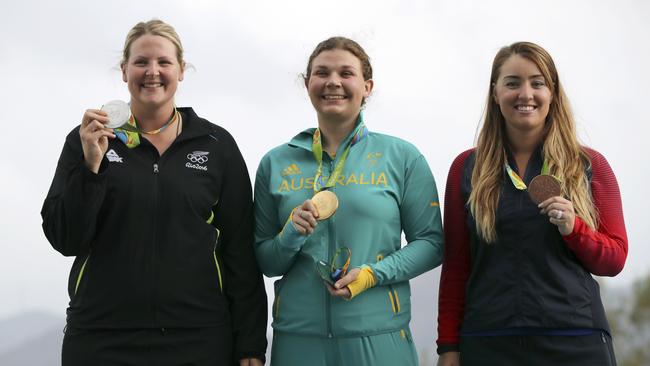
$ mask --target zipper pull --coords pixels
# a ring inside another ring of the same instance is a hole
[[[159,170],[158,165],[159,164],[155,163],[153,165],[153,170],[154,174],[160,173],[159,172]]]

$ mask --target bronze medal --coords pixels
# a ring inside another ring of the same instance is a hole
[[[531,198],[534,203],[539,204],[544,201],[552,197],[561,195],[561,187],[560,183],[558,179],[551,175],[538,175],[532,179],[528,186],[528,192]]]
[[[311,200],[316,207],[318,211],[319,216],[316,220],[323,220],[327,219],[333,215],[336,211],[338,207],[338,200],[336,196],[332,191],[324,190],[317,193],[313,196]]]

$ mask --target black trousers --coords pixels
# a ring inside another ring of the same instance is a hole
[[[617,366],[610,336],[604,332],[598,332],[594,334],[583,336],[481,336],[461,337],[460,348],[460,362],[461,366],[564,366]]]
[[[160,329],[111,330],[83,329],[67,327],[63,341],[62,354],[62,366],[199,366],[234,365],[232,358],[232,335],[229,327],[215,328]]]

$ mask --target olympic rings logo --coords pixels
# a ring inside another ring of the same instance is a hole
[[[208,160],[208,152],[195,151],[187,155],[187,159],[191,162],[194,163],[203,164],[207,162]]]

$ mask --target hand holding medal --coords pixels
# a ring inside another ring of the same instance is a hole
[[[560,196],[552,196],[537,205],[541,209],[540,214],[548,215],[550,222],[558,227],[560,234],[564,235],[568,235],[573,232],[575,216],[574,208],[572,202]]]
[[[79,131],[85,163],[89,170],[97,174],[102,159],[108,148],[108,138],[116,138],[112,129],[106,127],[110,121],[110,116],[105,110],[87,109],[83,116]]]
[[[311,199],[304,201],[302,205],[294,209],[291,216],[292,222],[295,228],[302,234],[308,235],[313,233],[317,225],[317,221],[325,220],[332,216],[338,208],[338,200],[335,194],[329,191],[320,191],[314,195]]]

